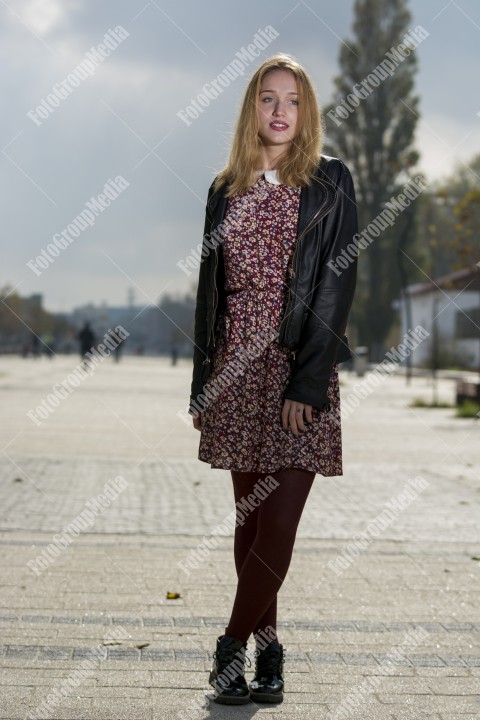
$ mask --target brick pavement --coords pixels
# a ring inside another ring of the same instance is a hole
[[[467,719],[480,716],[478,496],[480,491],[478,420],[454,420],[452,411],[407,408],[409,397],[432,395],[428,379],[415,377],[410,388],[401,377],[392,377],[365,399],[344,423],[344,475],[338,479],[317,476],[303,516],[290,570],[279,596],[279,634],[286,647],[286,698],[281,706],[223,708],[208,701],[207,677],[216,636],[223,631],[235,588],[231,532],[187,575],[180,567],[233,509],[228,471],[213,470],[196,459],[198,434],[175,417],[188,396],[190,367],[186,360],[173,369],[164,359],[125,358],[117,366],[107,361],[38,426],[26,416],[76,364],[76,357],[34,361],[0,357],[0,425],[3,439],[0,460],[0,626],[1,688],[0,719],[25,718],[50,696],[50,719],[75,718],[220,718],[263,713],[275,718],[331,718],[351,696],[351,718],[410,718]],[[54,540],[116,476],[122,476],[128,484],[67,547],[34,572],[31,562],[45,555]],[[361,549],[354,542],[417,475],[424,480],[424,489]],[[347,398],[358,378],[341,372],[342,398]],[[440,379],[440,396],[453,401],[453,382]],[[179,599],[166,600],[168,590],[180,593]],[[348,556],[343,570],[337,563]]]

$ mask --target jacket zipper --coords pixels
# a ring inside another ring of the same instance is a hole
[[[212,327],[209,340],[207,344],[207,356],[204,361],[203,364],[209,363],[211,361],[208,349],[210,342],[210,338],[213,338],[212,349],[212,353],[215,347],[215,335],[214,331],[215,319],[215,315],[218,302],[218,292],[216,282],[216,276],[218,260],[218,253],[216,248],[215,251],[214,285],[214,294],[215,300],[212,323]],[[301,234],[297,237],[297,245],[294,253],[293,262],[293,276],[295,279],[295,286],[297,283],[297,273],[298,259],[300,252],[298,244],[300,240],[311,228],[317,220],[318,216],[322,214],[324,208],[322,205],[319,210],[315,213]],[[284,335],[286,338],[290,326],[292,313],[290,313]],[[287,308],[290,305],[291,295],[290,284],[288,287],[289,298],[287,304]],[[293,358],[295,358],[296,351],[293,351]],[[318,179],[321,185],[323,180]]]
[[[215,253],[214,280],[214,297],[215,299],[213,312],[211,333],[207,343],[207,356],[202,364],[210,363],[209,345],[210,347],[210,339],[213,339],[212,346],[212,353],[215,347],[215,335],[214,331],[215,319],[215,315],[218,302],[218,293],[216,281],[218,258],[218,251],[216,247],[214,251]]]
[[[308,232],[315,223],[316,220],[323,210],[323,205],[314,215],[302,233],[298,236],[297,241],[297,245],[294,254],[293,263],[293,278],[295,278],[295,287],[297,283],[297,271],[300,253],[300,249],[299,242],[304,235]],[[293,312],[290,311],[290,315],[287,320],[287,324],[285,330],[284,336],[286,339],[288,332],[292,319]],[[288,290],[289,295],[288,299],[287,308],[289,307],[291,300],[291,292],[290,285],[289,283]]]

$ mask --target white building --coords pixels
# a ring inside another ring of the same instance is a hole
[[[405,293],[410,297],[411,319],[407,313],[407,304],[403,296],[400,301],[402,336],[410,329],[420,325],[430,333],[412,352],[412,365],[430,367],[434,351],[435,337],[437,337],[437,357],[442,362],[474,370],[480,369],[480,263],[434,280],[408,286]]]

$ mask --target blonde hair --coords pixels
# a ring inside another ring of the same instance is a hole
[[[324,120],[318,102],[313,82],[304,68],[290,55],[281,53],[269,57],[255,72],[251,78],[245,91],[236,123],[233,140],[227,164],[216,177],[214,184],[215,192],[225,181],[230,185],[224,197],[230,197],[246,190],[254,184],[258,177],[262,143],[258,133],[259,127],[257,106],[262,80],[267,73],[273,70],[285,69],[292,72],[297,82],[298,104],[297,134],[287,150],[281,155],[276,167],[280,182],[293,187],[301,187],[309,184],[315,168],[320,160],[323,146],[324,130]]]

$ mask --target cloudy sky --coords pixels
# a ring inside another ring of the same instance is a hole
[[[210,182],[226,160],[237,109],[248,78],[265,58],[278,51],[292,54],[307,68],[314,80],[321,106],[331,100],[341,41],[351,36],[353,0],[321,0],[230,3],[218,0],[138,0],[0,0],[0,76],[2,103],[1,126],[2,256],[0,286],[13,285],[23,295],[41,292],[48,310],[66,310],[90,302],[124,306],[129,288],[134,288],[137,306],[158,300],[162,293],[177,294],[196,284],[196,272],[188,277],[176,266],[202,239],[205,198]],[[411,0],[412,26],[422,24],[431,35],[418,47],[419,67],[416,90],[421,97],[422,119],[417,128],[417,145],[422,154],[421,167],[430,179],[440,178],[480,151],[480,99],[476,90],[480,68],[480,3],[476,0]],[[257,32],[271,25],[279,35],[188,127],[177,115],[253,40]],[[106,182],[122,175],[129,185],[98,213],[93,225],[80,232],[54,257],[36,261],[42,250],[81,214],[90,198],[101,194]],[[119,25],[129,34],[113,43],[110,54],[93,65],[92,75],[76,81],[71,72]],[[47,99],[54,86],[65,81],[69,91],[63,99]]]

